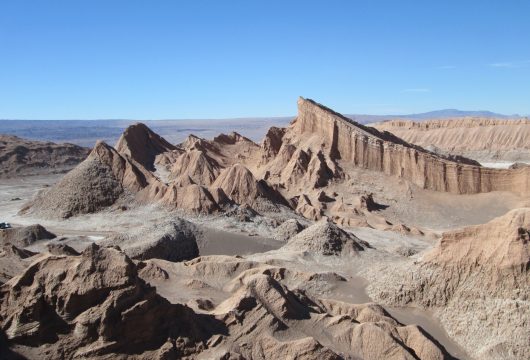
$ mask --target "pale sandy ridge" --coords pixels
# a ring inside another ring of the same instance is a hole
[[[420,122],[416,122],[408,120],[395,120],[374,124],[377,129],[388,131],[411,143],[427,148],[438,149],[442,152],[448,152],[469,157],[482,162],[509,161],[514,162],[519,161],[530,162],[530,119],[501,119],[479,118],[456,118],[454,119],[432,120]]]

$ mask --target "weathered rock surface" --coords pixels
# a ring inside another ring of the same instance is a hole
[[[55,217],[66,218],[80,214],[96,212],[115,203],[125,191],[136,192],[146,187],[154,178],[150,173],[138,167],[123,157],[115,150],[103,142],[98,142],[85,161],[63,177],[60,181],[49,189],[40,193],[22,209],[22,213],[37,213],[47,217]]]
[[[129,258],[115,249],[103,248],[93,245],[85,250],[80,256],[50,256],[33,264],[22,274],[14,278],[0,288],[0,319],[1,327],[11,344],[18,344],[22,353],[38,346],[47,345],[38,355],[42,359],[70,358],[143,358],[176,359],[195,351],[202,346],[202,340],[214,331],[220,331],[220,323],[211,318],[201,318],[185,305],[173,305],[158,295],[154,289],[138,277],[136,267]]]
[[[530,354],[530,208],[515,209],[503,216],[483,225],[472,226],[444,233],[438,246],[424,255],[419,263],[412,264],[406,269],[386,273],[383,271],[373,275],[375,283],[369,287],[371,295],[378,301],[396,304],[416,303],[422,306],[437,309],[442,322],[448,333],[464,346],[475,358],[488,359],[508,358],[513,359],[527,359]]]
[[[172,145],[141,123],[129,127],[119,140],[115,150],[103,143],[98,143],[86,160],[49,190],[39,195],[25,210],[67,218],[74,215],[93,212],[112,205],[125,196],[130,196],[140,202],[161,204],[196,214],[233,211],[233,206],[249,206],[257,212],[276,212],[280,209],[295,211],[311,220],[318,220],[325,216],[344,226],[368,226],[392,229],[394,224],[378,214],[368,214],[382,209],[370,198],[365,198],[368,202],[357,204],[356,195],[361,199],[370,194],[349,194],[346,185],[352,170],[363,169],[403,179],[424,189],[464,194],[494,191],[509,191],[528,195],[530,188],[530,167],[519,167],[512,169],[489,169],[480,167],[474,160],[437,155],[391,134],[361,125],[315,102],[301,98],[299,102],[299,114],[290,126],[284,129],[271,128],[260,146],[236,133],[222,134],[210,141],[192,136],[178,146]],[[333,196],[320,196],[333,187]]]
[[[12,228],[0,230],[0,243],[5,244],[10,243],[20,248],[28,246],[39,240],[47,240],[52,239],[56,237],[56,235],[48,231],[42,226],[38,224],[26,226]]]
[[[277,240],[286,241],[297,234],[304,230],[307,227],[295,219],[290,219],[285,221],[279,226],[275,230],[275,234],[274,236]]]
[[[15,136],[5,135],[0,135],[0,177],[6,177],[49,174],[52,173],[62,173],[70,170],[86,158],[90,149],[71,144],[57,144],[50,142],[46,142],[23,139]]]
[[[132,259],[145,260],[155,258],[171,261],[181,261],[193,259],[199,255],[199,252],[196,237],[200,230],[196,226],[189,222],[181,219],[176,219],[171,221],[149,225],[133,230],[126,234],[120,234],[109,237],[99,243],[104,246],[117,246]]]
[[[210,186],[219,174],[220,168],[216,161],[200,150],[189,150],[181,155],[171,166],[172,169],[171,174],[171,179],[178,179],[184,177],[191,179],[196,184]]]
[[[504,119],[472,118],[461,118],[416,122],[408,120],[394,120],[375,124],[376,129],[388,131],[411,143],[424,147],[435,146],[444,152],[448,152],[486,161],[530,161],[530,119]]]
[[[329,109],[310,100],[301,99],[299,101],[299,113],[292,126],[292,131],[300,135],[317,137],[321,140],[314,139],[331,159],[339,159],[343,162],[352,164],[357,167],[383,172],[388,175],[403,178],[422,188],[461,194],[469,194],[493,191],[513,191],[525,194],[530,193],[530,169],[493,169],[478,167],[476,162],[464,159],[455,162],[408,143],[386,132],[382,132],[359,124]]]
[[[218,256],[199,258],[183,263],[171,263],[156,259],[142,262],[137,266],[119,250],[92,245],[79,256],[46,256],[0,287],[0,326],[10,346],[23,355],[38,353],[41,359],[70,358],[122,359],[239,358],[266,359],[278,358],[323,359],[357,358],[372,359],[446,359],[448,355],[418,327],[401,325],[376,304],[357,305],[313,298],[301,290],[291,290],[282,283],[283,279],[307,285],[323,278],[323,274],[305,274],[238,258]],[[137,274],[139,270],[153,281],[183,283],[191,290],[182,294],[197,296],[197,307],[202,308],[201,313],[179,303],[173,304],[161,296]],[[218,304],[200,297],[201,291],[215,292],[220,286],[230,293]]]
[[[59,255],[76,256],[80,255],[80,253],[67,244],[63,244],[55,242],[51,242],[46,245],[47,250],[50,254],[55,255]]]
[[[249,205],[254,208],[273,207],[277,204],[286,204],[286,202],[279,194],[269,187],[267,183],[262,180],[258,181],[249,169],[239,164],[233,166],[224,170],[215,181],[211,187],[222,189],[225,194],[236,203]]]
[[[10,243],[4,243],[0,245],[0,285],[6,282],[13,277],[20,273],[28,266],[32,259],[37,253],[17,247]]]
[[[140,164],[149,170],[154,170],[154,164],[156,156],[160,154],[174,150],[176,150],[176,147],[168,142],[162,137],[155,133],[144,124],[140,123],[136,123],[136,124],[129,126],[124,132],[118,141],[115,147],[118,153],[131,159]]]
[[[315,223],[291,238],[283,248],[287,250],[303,251],[319,255],[354,255],[363,250],[368,245],[353,235],[346,232],[336,225],[326,220]]]
[[[263,359],[279,358],[328,359],[358,358],[371,359],[387,358],[396,359],[411,359],[417,356],[423,359],[438,359],[447,358],[445,351],[429,340],[423,331],[415,326],[403,326],[387,314],[383,308],[375,304],[361,304],[357,305],[314,297],[302,289],[318,288],[328,281],[346,281],[334,273],[308,273],[236,257],[222,256],[205,256],[183,263],[169,263],[158,260],[150,260],[151,268],[157,267],[164,270],[168,277],[154,281],[159,288],[166,288],[168,283],[181,289],[177,295],[173,290],[168,295],[193,304],[193,299],[209,294],[211,300],[208,312],[225,323],[230,336],[213,338],[209,343],[217,344],[196,357],[204,359],[221,357]],[[201,308],[197,303],[193,308]]]

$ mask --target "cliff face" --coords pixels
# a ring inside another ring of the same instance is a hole
[[[475,118],[457,118],[448,120],[434,120],[422,122],[416,122],[408,120],[397,120],[380,123],[374,125],[377,129],[389,131],[409,142],[424,147],[435,147],[445,152],[449,152],[486,161],[500,160],[509,161],[530,161],[530,120],[526,119],[515,120]]]
[[[294,132],[300,137],[318,135],[321,139],[321,145],[332,159],[350,163],[355,166],[382,172],[388,175],[403,178],[425,189],[462,194],[469,194],[494,191],[511,191],[528,194],[530,190],[530,169],[519,169],[515,170],[483,168],[473,161],[468,159],[462,158],[457,161],[432,153],[417,146],[412,145],[388,133],[365,127],[312,101],[301,98],[298,103],[299,113],[290,130]]]

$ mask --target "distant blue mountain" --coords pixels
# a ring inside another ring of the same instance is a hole
[[[395,115],[376,115],[354,114],[345,115],[353,119],[358,122],[363,123],[379,122],[380,121],[398,118],[415,120],[419,121],[437,118],[444,118],[467,117],[471,116],[475,117],[498,118],[518,118],[522,116],[516,114],[510,115],[501,114],[483,110],[475,111],[466,111],[455,109],[443,109],[422,113]]]
[[[507,115],[496,113],[489,111],[465,111],[454,109],[442,109],[444,110],[439,110],[422,113],[416,114],[405,115],[405,117],[415,119],[423,119],[440,118],[459,117],[474,116],[479,117],[504,118],[519,117],[519,115]]]

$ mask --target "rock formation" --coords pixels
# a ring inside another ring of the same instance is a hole
[[[469,117],[465,118],[445,119],[416,122],[408,120],[395,120],[379,123],[374,125],[377,129],[388,131],[408,142],[424,147],[434,146],[445,152],[461,155],[483,161],[530,161],[530,120],[520,119],[498,119]]]
[[[171,166],[171,179],[182,179],[182,177],[186,177],[196,184],[210,186],[219,174],[220,168],[216,161],[200,150],[194,149],[181,154]]]
[[[55,255],[59,255],[76,256],[81,254],[70,246],[69,245],[56,242],[51,242],[46,245],[47,250],[50,254]]]
[[[18,227],[0,230],[0,243],[5,244],[10,243],[18,247],[22,248],[30,245],[37,241],[42,240],[47,240],[52,239],[56,237],[56,235],[48,231],[42,226],[38,224],[28,226]]]
[[[277,204],[286,204],[281,196],[268,186],[267,182],[262,180],[258,181],[249,169],[242,165],[236,164],[224,170],[215,181],[211,187],[222,189],[225,194],[236,203],[249,205],[256,208],[261,208],[269,206],[273,208]]]
[[[434,249],[424,255],[419,263],[412,264],[407,270],[388,273],[384,276],[373,274],[375,283],[370,286],[372,296],[379,301],[396,304],[416,303],[422,306],[438,309],[441,320],[450,335],[466,347],[470,354],[477,358],[486,359],[511,358],[522,359],[530,357],[530,325],[528,315],[530,311],[530,229],[530,209],[524,208],[514,210],[486,224],[473,226],[444,233],[440,242]]]
[[[382,132],[359,124],[310,100],[301,99],[299,101],[299,112],[289,132],[296,134],[314,148],[323,148],[331,160],[340,160],[342,164],[347,164],[403,178],[420,187],[431,190],[465,194],[494,191],[513,191],[525,194],[530,192],[530,169],[509,170],[481,168],[474,161],[463,159],[456,162],[408,143],[386,132]]]
[[[230,336],[217,339],[218,345],[202,354],[204,358],[220,356],[265,359],[275,357],[312,358],[363,358],[367,359],[386,358],[411,358],[411,354],[428,359],[447,358],[444,350],[426,339],[425,333],[416,326],[402,326],[385,312],[383,308],[375,304],[352,304],[315,297],[310,294],[312,288],[319,289],[329,281],[345,282],[345,279],[334,273],[309,273],[241,258],[222,256],[206,256],[184,263],[169,263],[156,260],[148,262],[169,274],[167,278],[156,281],[158,287],[163,288],[170,283],[188,290],[179,293],[178,297],[181,301],[204,294],[209,294],[213,306],[209,313],[213,314],[227,325]],[[228,297],[218,295],[220,290],[231,293]]]
[[[285,221],[279,226],[275,229],[275,233],[274,237],[279,240],[286,241],[292,237],[303,231],[306,227],[297,220],[295,219],[290,219]]]
[[[196,236],[199,230],[190,222],[180,219],[146,226],[133,230],[126,234],[113,235],[101,241],[100,244],[106,246],[117,246],[125,252],[131,259],[144,260],[155,258],[171,261],[181,261],[193,259],[199,255]]]
[[[401,179],[422,189],[463,194],[471,194],[493,191],[507,191],[523,194],[530,194],[530,167],[519,166],[513,169],[485,169],[474,161],[462,157],[442,156],[408,143],[394,135],[361,125],[315,102],[300,98],[297,117],[287,129],[271,128],[260,146],[236,133],[222,134],[211,140],[201,139],[191,135],[181,144],[173,146],[142,124],[132,125],[124,132],[115,149],[99,141],[86,160],[49,190],[39,195],[24,211],[41,213],[64,217],[93,212],[120,202],[135,200],[141,203],[157,203],[196,214],[223,212],[232,213],[234,206],[247,206],[258,213],[276,213],[280,211],[294,211],[312,221],[327,217],[344,226],[367,226],[390,229],[401,222],[389,221],[379,212],[387,207],[376,204],[367,192],[351,193],[348,182],[355,172],[362,171]]]
[[[114,148],[99,141],[87,158],[55,185],[43,191],[21,211],[30,215],[65,218],[107,209],[106,214],[141,214],[143,204],[164,206],[164,218],[120,234],[110,236],[80,253],[67,245],[82,242],[54,240],[39,255],[21,248],[41,237],[40,230],[21,235],[10,229],[0,252],[0,346],[5,337],[13,350],[31,358],[37,353],[43,358],[92,358],[175,359],[179,358],[264,359],[270,358],[379,359],[448,359],[446,351],[418,326],[401,324],[376,303],[355,304],[339,301],[367,294],[356,290],[359,271],[369,279],[368,293],[380,303],[421,306],[436,312],[447,332],[477,358],[529,358],[529,277],[530,209],[517,210],[487,224],[445,232],[435,249],[419,228],[401,222],[400,214],[412,203],[419,206],[406,217],[431,209],[429,199],[464,199],[490,196],[460,196],[492,191],[512,192],[489,195],[511,197],[517,207],[530,192],[530,167],[519,165],[507,170],[487,169],[469,158],[430,151],[385,132],[366,127],[310,100],[299,99],[299,116],[286,128],[271,128],[260,145],[236,133],[222,134],[210,140],[190,135],[182,144],[172,145],[141,123],[128,127]],[[247,238],[256,248],[277,249],[266,253],[241,256],[199,256],[199,249],[217,235],[175,217],[197,215],[197,222],[232,227],[252,235],[272,235],[285,244],[262,238]],[[341,227],[364,226],[395,233],[364,229],[354,232],[370,240],[374,247]],[[202,217],[215,212],[223,216]]]
[[[312,254],[325,255],[354,255],[363,250],[368,245],[353,235],[346,232],[331,222],[324,220],[313,224],[290,239],[283,249],[308,252]]]
[[[297,279],[302,284],[314,283],[324,276],[316,274],[305,274],[237,258],[219,256],[200,258],[184,263],[170,263],[160,260],[148,260],[137,265],[117,249],[93,245],[77,256],[46,256],[0,287],[0,327],[9,342],[22,356],[37,352],[42,359],[68,358],[169,359],[192,358],[247,358],[260,359],[283,358],[330,359],[353,358],[376,359],[446,359],[448,354],[418,327],[401,325],[376,304],[357,305],[314,298],[301,290],[291,290],[281,282]],[[168,301],[140,277],[138,271],[160,284],[171,281],[177,286],[181,281],[189,289],[181,296],[196,296],[223,287],[230,295],[216,304],[206,299],[196,301],[197,306],[207,310],[194,310],[185,305]]]
[[[49,174],[52,173],[62,173],[70,170],[86,158],[90,149],[71,144],[57,144],[50,142],[46,142],[23,139],[15,136],[4,135],[0,135],[0,177],[6,177]]]
[[[115,203],[125,191],[136,192],[147,186],[154,178],[150,173],[138,167],[123,157],[113,148],[102,142],[98,142],[87,158],[73,170],[67,174],[53,187],[38,194],[36,198],[22,209],[22,213],[38,213],[44,216],[66,218],[80,214],[95,212]]]
[[[202,319],[187,307],[179,304],[173,305],[158,295],[154,289],[138,277],[136,267],[130,259],[115,249],[107,249],[92,245],[79,256],[49,256],[33,264],[22,274],[14,278],[0,288],[0,319],[1,327],[11,344],[18,344],[23,350],[47,344],[38,356],[44,359],[69,358],[102,358],[111,356],[115,358],[180,358],[201,347],[202,339],[219,328],[215,322]]]
[[[33,258],[37,253],[17,247],[10,243],[0,244],[0,285],[1,285],[24,270],[29,264]]]
[[[140,123],[136,123],[128,127],[124,132],[118,141],[115,147],[118,153],[135,161],[149,170],[154,170],[154,164],[156,156],[160,154],[176,150],[176,147],[168,142],[162,137],[155,133],[144,124]]]

